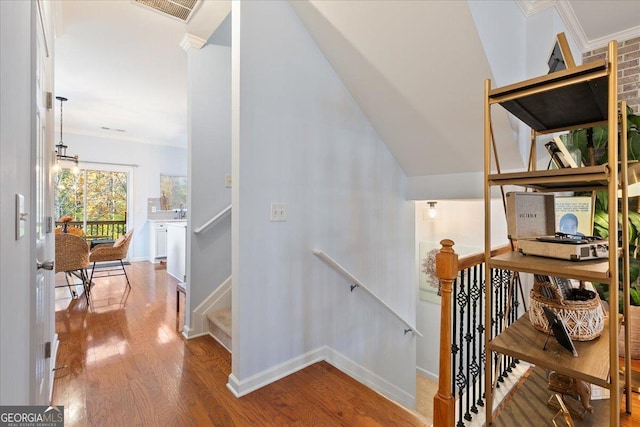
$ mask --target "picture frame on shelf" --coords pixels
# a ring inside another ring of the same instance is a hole
[[[574,357],[578,357],[577,351],[569,335],[565,324],[562,318],[557,315],[553,310],[545,306],[544,305],[543,309],[548,321],[550,329],[559,344],[567,350],[572,353]],[[546,341],[545,346],[546,348]]]
[[[567,69],[575,68],[576,66],[565,34],[562,32],[556,35],[556,40],[552,48],[547,61],[550,73],[561,71]]]
[[[594,196],[556,196],[554,201],[555,205],[555,210],[556,230],[560,232],[572,235],[592,236],[593,232],[594,212]]]

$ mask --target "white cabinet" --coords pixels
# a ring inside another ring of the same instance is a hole
[[[156,227],[156,257],[160,258],[167,256],[167,232],[166,227]]]
[[[166,258],[167,227],[167,223],[164,222],[150,221],[149,234],[149,261],[153,263],[159,262],[161,258]]]
[[[167,254],[167,224],[169,223],[164,222],[150,221],[149,234],[149,261],[153,263],[159,262],[161,258],[166,258]]]
[[[167,229],[167,273],[179,280],[181,282],[186,282],[186,222],[181,223],[169,223]]]

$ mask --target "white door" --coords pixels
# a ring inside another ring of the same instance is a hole
[[[50,221],[53,203],[52,195],[51,166],[53,154],[53,114],[51,108],[47,109],[47,91],[51,91],[52,73],[52,59],[50,54],[51,42],[47,37],[51,33],[47,26],[47,20],[50,16],[42,9],[49,6],[45,2],[38,0],[35,7],[36,21],[35,88],[34,92],[35,100],[32,156],[35,170],[32,175],[31,218],[33,265],[33,274],[31,346],[31,364],[33,368],[32,398],[34,404],[45,405],[50,403],[53,383],[53,372],[56,343],[55,335],[54,312],[54,237]]]

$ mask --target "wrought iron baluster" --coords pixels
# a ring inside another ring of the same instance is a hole
[[[482,392],[476,403],[479,407],[484,407],[484,400],[485,396],[484,383],[482,376],[485,371],[486,361],[486,349],[483,335],[487,332],[483,323],[484,319],[483,310],[483,304],[486,307],[485,293],[486,285],[484,277],[484,264],[481,264],[479,273],[480,281],[480,292],[478,312],[480,313],[479,317],[479,321],[477,329],[479,342],[478,349],[480,366],[478,380]]]
[[[500,309],[501,297],[500,274],[500,270],[492,269],[492,281],[491,285],[494,293],[494,303],[492,319],[493,330],[492,339],[496,337],[499,333],[501,324],[500,319]],[[494,368],[492,375],[498,375],[496,384],[496,388],[499,388],[503,378],[495,371],[495,368],[499,366],[500,357],[498,353],[494,353],[493,358]]]
[[[467,379],[464,373],[464,342],[465,338],[464,329],[464,308],[467,300],[467,296],[464,288],[465,286],[465,278],[464,273],[460,275],[460,285],[458,288],[456,299],[459,309],[459,334],[458,338],[459,352],[459,360],[458,373],[455,378],[455,382],[458,388],[459,416],[457,426],[462,427],[464,426],[462,419],[467,417],[464,413],[463,405],[464,401],[463,397],[467,383]]]
[[[452,314],[451,331],[452,331],[451,338],[451,355],[452,353],[451,362],[452,363],[451,370],[451,386],[452,388],[451,393],[455,398],[456,392],[456,366],[458,351],[458,347],[456,343],[456,334],[457,330],[456,326],[457,322],[457,312],[455,308],[452,303],[451,316]],[[452,290],[452,302],[457,300],[456,299],[458,289],[458,281],[456,278],[453,283]]]
[[[480,296],[478,284],[478,271],[481,270],[481,265],[477,265],[473,267],[473,281],[469,292],[472,306],[471,313],[471,322],[470,331],[476,331],[472,335],[472,342],[471,349],[472,357],[469,370],[472,378],[471,382],[472,386],[467,395],[473,393],[472,397],[471,412],[477,414],[478,410],[476,405],[477,395],[477,386],[476,388],[480,370],[477,361],[477,354],[476,352],[479,346],[477,339],[480,334],[477,328],[477,311],[478,301]]]
[[[472,403],[471,402],[471,393],[473,382],[470,380],[471,376],[471,354],[473,353],[471,345],[474,337],[472,333],[470,308],[471,306],[471,285],[473,268],[469,268],[461,273],[467,277],[464,283],[466,287],[465,313],[464,314],[466,322],[466,331],[465,335],[466,347],[466,373],[465,371],[467,385],[466,400],[466,412],[464,417],[466,421],[471,421],[472,417],[470,413]]]

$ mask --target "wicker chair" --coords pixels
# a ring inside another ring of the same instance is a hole
[[[65,232],[63,227],[57,227],[55,230],[55,234],[62,234],[66,233],[71,234],[82,237],[86,236],[84,232],[81,228],[73,226],[68,226],[66,232]]]
[[[55,234],[55,273],[64,272],[66,282],[72,297],[76,298],[76,293],[73,287],[74,283],[70,282],[70,278],[76,277],[81,279],[87,301],[89,303],[90,282],[88,278],[87,268],[89,267],[89,246],[84,238],[68,233]],[[61,287],[66,285],[56,286]]]
[[[131,241],[133,233],[133,229],[132,229],[122,236],[114,243],[97,244],[91,251],[89,257],[89,262],[93,263],[90,280],[90,284],[92,281],[97,268],[99,273],[101,272],[105,273],[95,277],[97,278],[115,275],[124,275],[126,279],[128,287],[131,288],[130,284],[123,260],[126,257],[129,245]],[[115,274],[110,273],[114,271],[119,271],[119,268],[116,269],[108,268],[103,269],[95,266],[97,262],[107,262],[109,261],[119,261],[123,273]]]

